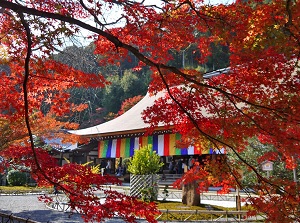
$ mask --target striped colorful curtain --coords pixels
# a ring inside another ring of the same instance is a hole
[[[98,154],[99,158],[115,158],[124,157],[122,158],[131,157],[134,155],[134,150],[142,146],[146,146],[150,144],[152,145],[154,151],[156,151],[159,156],[185,155],[191,155],[200,154],[200,150],[191,145],[187,148],[176,148],[175,142],[181,138],[180,134],[164,134],[162,135],[156,135],[143,137],[139,137],[116,139],[99,141],[98,148]],[[206,150],[208,151],[202,151],[202,155],[203,154],[223,153],[221,152],[216,152],[211,149]]]

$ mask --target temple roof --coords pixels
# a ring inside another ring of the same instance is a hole
[[[164,92],[160,92],[155,95],[151,96],[147,92],[146,96],[130,109],[123,114],[114,119],[104,123],[91,127],[83,129],[75,130],[68,130],[69,133],[78,135],[88,137],[96,138],[115,135],[119,135],[138,134],[145,131],[150,125],[145,123],[142,118],[142,113],[144,109],[153,105],[156,99],[163,97],[165,93]],[[163,124],[159,124],[158,128],[164,126]]]

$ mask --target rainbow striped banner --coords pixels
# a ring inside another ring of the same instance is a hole
[[[99,141],[98,148],[98,158],[118,158],[122,157],[123,158],[132,157],[134,154],[134,150],[138,149],[143,146],[152,145],[154,151],[160,156],[186,155],[207,154],[221,154],[225,153],[224,148],[220,151],[214,151],[213,149],[209,149],[205,151],[200,152],[200,150],[193,146],[189,146],[188,148],[176,148],[176,140],[180,139],[181,135],[176,133],[177,134],[168,134],[148,136],[117,139],[113,139],[109,140]]]

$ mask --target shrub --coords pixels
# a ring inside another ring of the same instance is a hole
[[[154,184],[153,186],[144,188],[142,188],[140,192],[141,192],[141,199],[145,202],[152,202],[156,200],[157,200],[158,194],[157,186],[156,188]]]
[[[138,150],[135,150],[134,156],[133,156],[128,165],[128,171],[133,174],[136,175],[142,175],[153,174],[157,173],[164,164],[160,161],[160,157],[154,150],[153,152],[151,144],[147,146],[142,147]]]
[[[25,185],[27,180],[27,176],[25,172],[22,172],[18,170],[10,170],[8,173],[7,178],[8,184],[14,186],[23,186]]]

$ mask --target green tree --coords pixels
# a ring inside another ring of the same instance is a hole
[[[241,178],[240,182],[243,188],[249,188],[259,190],[260,186],[261,176],[267,178],[268,176],[279,183],[279,181],[284,180],[293,180],[293,171],[286,168],[286,164],[282,154],[272,145],[262,143],[255,137],[248,140],[248,145],[246,149],[239,153],[239,155],[242,159],[246,160],[249,165],[255,168],[255,172],[239,158],[234,154],[229,152],[228,157],[229,162],[233,163],[236,168],[240,170],[241,174]],[[262,162],[269,161],[273,162],[273,171],[269,171],[269,175],[266,171],[262,170]],[[295,172],[299,172],[300,169],[298,164],[298,170]]]
[[[158,193],[157,181],[158,179],[156,174],[164,164],[160,161],[160,157],[156,152],[152,150],[152,145],[142,147],[135,151],[134,155],[129,162],[128,167],[128,171],[133,175],[131,179],[132,186],[131,191],[131,195],[135,196],[139,196],[144,201],[153,201],[157,199]]]
[[[132,72],[132,70],[126,70],[120,81],[121,81],[121,88],[122,88],[124,92],[123,101],[126,99],[139,95],[144,95],[146,94],[149,82],[146,79],[145,81],[144,75],[138,74],[136,72]]]
[[[130,161],[128,165],[128,171],[133,174],[136,175],[142,175],[153,174],[157,173],[164,164],[160,161],[160,156],[156,153],[157,152],[152,150],[152,145],[148,145],[148,146],[141,147],[140,149],[136,150],[135,151],[134,155]]]
[[[8,172],[7,179],[9,185],[16,186],[24,186],[26,184],[27,178],[26,173],[18,170],[13,169]]]
[[[107,78],[107,80],[112,83],[111,84],[105,87],[105,89],[103,101],[103,107],[105,108],[106,112],[106,113],[111,112],[116,113],[120,108],[121,104],[123,100],[123,95],[124,93],[120,83],[120,77],[117,75],[113,75]]]
[[[149,76],[147,72],[143,72],[138,74],[129,70],[125,70],[122,76],[115,74],[108,77],[107,79],[111,84],[107,86],[104,91],[103,102],[103,108],[105,108],[105,115],[111,112],[116,114],[120,110],[122,102],[129,98],[139,95],[144,95],[146,94],[149,82]]]

